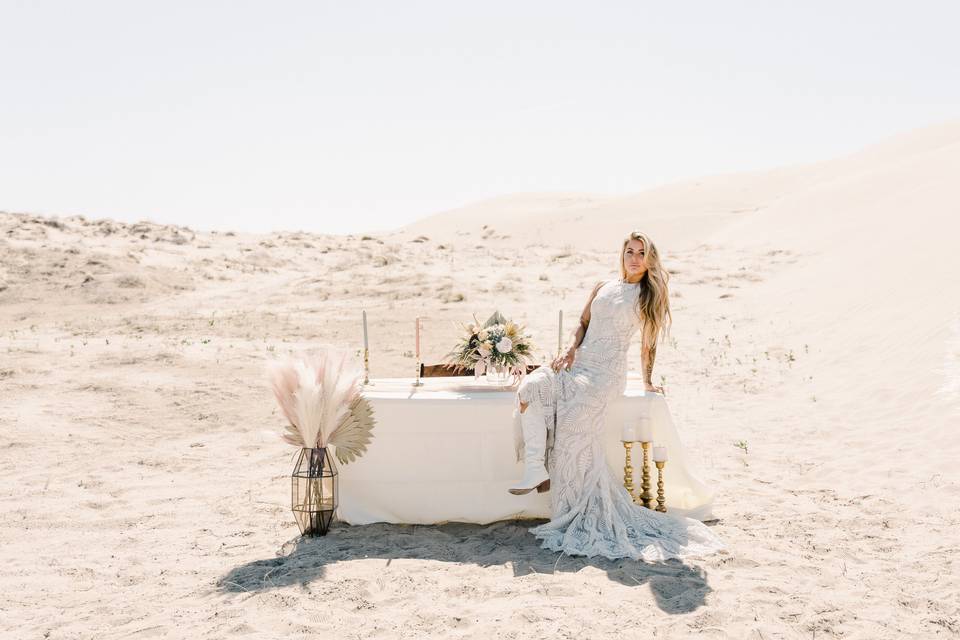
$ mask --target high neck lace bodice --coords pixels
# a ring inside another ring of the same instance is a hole
[[[600,287],[591,305],[591,316],[587,331],[583,341],[578,350],[574,365],[593,369],[599,367],[605,370],[619,370],[625,375],[627,353],[632,339],[641,324],[635,308],[641,285],[637,283],[633,284],[622,281],[613,281],[606,283]]]

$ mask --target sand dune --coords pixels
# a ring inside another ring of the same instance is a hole
[[[197,232],[186,227],[0,213],[0,584],[0,635],[13,638],[283,636],[311,632],[350,637],[610,637],[617,633],[672,638],[931,638],[960,634],[956,532],[960,479],[955,469],[960,381],[960,264],[956,250],[960,124],[951,124],[907,134],[845,158],[757,174],[713,177],[621,197],[562,194],[507,196],[434,216],[393,233],[345,237],[286,231],[260,235]],[[454,340],[457,322],[498,309],[529,325],[545,359],[555,346],[556,310],[576,316],[592,283],[613,273],[619,239],[631,228],[643,228],[659,241],[673,278],[674,330],[656,365],[686,443],[719,493],[716,529],[731,552],[696,563],[655,565],[562,558],[538,549],[522,524],[338,527],[324,540],[298,543],[286,501],[292,451],[277,438],[283,426],[261,376],[266,358],[325,341],[360,348],[360,308],[370,313],[373,374],[399,377],[412,371],[413,316],[424,315],[427,360],[439,360]]]

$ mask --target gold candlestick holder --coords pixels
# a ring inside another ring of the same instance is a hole
[[[422,364],[419,358],[417,358],[416,363],[416,374],[415,381],[413,384],[414,387],[418,387],[423,386],[421,379],[421,372]]]
[[[658,480],[657,485],[658,489],[657,494],[657,505],[655,510],[659,512],[667,512],[666,503],[664,491],[663,470],[666,463],[665,461],[656,461],[655,464],[658,470]]]
[[[637,500],[634,494],[633,475],[633,470],[631,456],[631,449],[634,443],[630,441],[622,441],[625,451],[624,482],[624,486],[630,495],[632,499]]]
[[[363,385],[371,385],[369,378],[369,350],[364,348],[364,376]]]
[[[653,496],[651,490],[650,474],[649,455],[651,442],[641,442],[643,452],[642,479],[640,499],[644,507],[651,508],[653,501]]]

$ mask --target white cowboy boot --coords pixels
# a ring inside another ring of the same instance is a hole
[[[545,466],[545,460],[547,431],[543,416],[540,410],[531,403],[524,412],[520,413],[521,426],[524,443],[524,471],[523,476],[519,483],[508,489],[510,493],[516,495],[524,495],[535,489],[539,492],[549,491],[550,485],[550,478]]]

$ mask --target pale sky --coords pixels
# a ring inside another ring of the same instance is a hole
[[[829,159],[904,131],[960,117],[960,2],[784,2],[570,2],[262,1],[0,1],[0,210],[179,223],[202,229],[253,231],[292,229],[338,233],[394,228],[418,218],[485,198],[519,192],[633,193],[655,185],[708,175]]]

